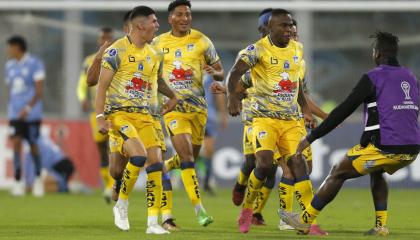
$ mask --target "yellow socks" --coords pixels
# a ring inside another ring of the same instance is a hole
[[[289,179],[282,177],[280,182],[278,186],[278,190],[280,205],[280,209],[284,210],[288,212],[292,212],[293,206],[294,183],[294,179]]]
[[[159,212],[161,208],[162,190],[162,163],[158,162],[160,163],[155,163],[147,167],[146,170],[147,174],[146,193],[147,202],[148,216],[158,216]]]
[[[186,191],[190,200],[194,206],[199,205],[201,205],[201,201],[200,192],[199,188],[198,181],[194,167],[194,162],[183,162],[180,164],[181,168],[181,177]]]
[[[257,169],[254,169],[251,173],[249,178],[248,185],[245,196],[243,207],[244,208],[252,209],[253,205],[254,202],[265,180],[265,179],[259,180],[255,175],[255,170]]]
[[[119,195],[119,198],[123,200],[127,200],[136,182],[142,167],[143,167],[146,161],[146,157],[142,156],[133,156],[135,157],[130,157],[129,162],[128,162],[124,171],[123,176],[121,187]]]
[[[170,180],[168,173],[163,173],[162,178],[162,182],[163,188],[161,206],[162,222],[164,222],[172,217],[172,216],[173,196],[171,183]]]
[[[237,178],[237,182],[239,185],[246,186],[248,181],[248,176],[244,175],[244,172],[243,174],[242,169],[239,173],[239,174]]]
[[[309,205],[306,209],[302,211],[301,216],[301,221],[304,223],[311,224],[315,224],[315,220],[318,215],[319,215],[320,211],[316,209],[310,204]]]
[[[387,222],[387,210],[382,210],[380,211],[376,211],[376,227],[381,227],[386,226]]]
[[[254,213],[261,213],[268,199],[272,189],[268,188],[265,186],[263,186],[259,192],[257,198],[255,199],[254,206]]]

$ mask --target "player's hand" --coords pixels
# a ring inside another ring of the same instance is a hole
[[[105,51],[112,43],[112,42],[105,41],[103,45],[99,48],[98,52],[97,52],[95,57],[101,59],[102,59],[102,57]]]
[[[303,137],[298,145],[296,153],[297,156],[301,156],[303,151],[310,146],[310,144],[308,140],[307,140],[305,136],[304,139]]]
[[[212,82],[211,87],[210,85],[210,90],[212,94],[225,94],[226,92],[226,87],[221,84],[218,82]]]
[[[82,111],[87,112],[90,110],[89,102],[87,100],[83,100],[81,103],[81,105]]]
[[[211,76],[213,76],[219,73],[217,72],[219,71],[217,71],[212,67],[208,65],[205,65],[203,68],[204,71]]]
[[[173,110],[176,106],[177,105],[179,100],[177,99],[179,98],[174,97],[170,99],[162,106],[161,114],[164,115],[169,112]]]
[[[25,106],[20,112],[18,116],[20,120],[26,120],[26,119],[28,115],[31,110],[32,109],[28,106]]]
[[[103,116],[96,118],[99,130],[100,133],[105,135],[105,133],[106,135],[111,127],[111,124],[109,120],[108,122]]]
[[[230,94],[228,98],[228,103],[227,103],[229,114],[232,116],[238,116],[240,113],[242,109],[242,103],[240,99],[237,95],[237,94],[232,93],[234,94]]]
[[[304,114],[304,117],[305,127],[312,129],[316,127],[317,125],[317,123],[315,119],[312,115],[313,114]]]

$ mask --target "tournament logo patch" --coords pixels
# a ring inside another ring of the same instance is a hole
[[[113,57],[117,55],[117,50],[115,49],[111,49],[108,51],[109,55],[109,56]]]
[[[124,133],[128,131],[129,127],[130,126],[124,125],[126,126],[122,126],[120,129],[122,133]]]
[[[255,46],[253,45],[249,45],[247,48],[248,51],[253,51],[255,48]]]
[[[265,139],[267,136],[267,132],[265,131],[260,131],[258,134],[258,139]]]
[[[169,127],[171,130],[177,128],[177,120],[172,120],[171,122],[170,120]]]
[[[252,127],[249,127],[247,131],[247,134],[250,135],[251,135],[252,131]]]

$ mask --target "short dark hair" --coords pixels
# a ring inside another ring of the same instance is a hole
[[[265,14],[273,11],[273,9],[271,8],[265,8],[267,9],[263,9],[259,14],[258,17],[259,17]]]
[[[147,17],[152,14],[155,14],[155,12],[152,8],[145,6],[137,6],[131,10],[130,17],[130,21],[131,21],[136,18],[140,16]]]
[[[272,12],[272,16],[285,15],[290,14],[290,15],[292,14],[288,11],[284,9],[276,8],[278,9],[273,9]]]
[[[101,32],[106,33],[113,33],[113,29],[110,27],[106,27],[108,26],[104,27],[101,28]]]
[[[175,0],[171,2],[168,7],[168,12],[171,13],[176,7],[181,6],[188,6],[191,10],[191,2],[188,0]]]
[[[297,27],[298,25],[297,26],[297,22],[294,18],[293,20],[292,18],[293,26]]]
[[[128,22],[130,19],[131,11],[132,10],[128,11],[124,14],[123,21],[124,24]]]
[[[380,54],[386,57],[396,57],[398,52],[399,46],[398,47],[399,38],[396,36],[388,32],[378,31],[377,31],[372,35],[369,37],[375,39],[373,46]]]
[[[15,35],[11,37],[6,42],[10,45],[15,45],[19,47],[22,52],[26,52],[27,48],[27,44],[25,39],[21,36],[17,35]]]

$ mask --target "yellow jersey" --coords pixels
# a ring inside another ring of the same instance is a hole
[[[96,53],[95,53],[86,57],[83,62],[82,69],[80,74],[77,88],[77,92],[78,100],[81,102],[86,100],[90,101],[92,109],[95,109],[96,87],[89,87],[87,84],[87,73],[89,68],[92,64],[95,57]]]
[[[303,46],[298,42],[291,40],[286,48],[280,48],[274,45],[269,35],[257,41],[255,44],[250,45],[239,53],[239,58],[251,67],[251,77],[254,89],[251,100],[251,109],[253,117],[264,117],[288,120],[295,120],[299,119],[299,109],[297,101],[299,89],[300,80],[302,73]]]
[[[183,37],[175,37],[170,32],[164,33],[155,38],[152,44],[162,51],[164,55],[163,73],[163,77],[167,84],[174,90],[177,97],[181,100],[174,111],[183,112],[202,112],[206,111],[207,105],[205,99],[205,94],[203,80],[203,76],[204,72],[203,67],[206,65],[212,65],[219,61],[219,57],[211,41],[202,33],[196,30],[192,29],[189,34]]]
[[[157,80],[162,70],[162,63],[163,57],[161,52],[147,43],[143,48],[139,48],[131,42],[128,35],[118,40],[107,49],[102,59],[102,67],[110,70],[114,72],[114,76],[106,93],[105,114],[109,114],[116,111],[124,111],[131,112],[150,113],[152,98],[157,90]]]

